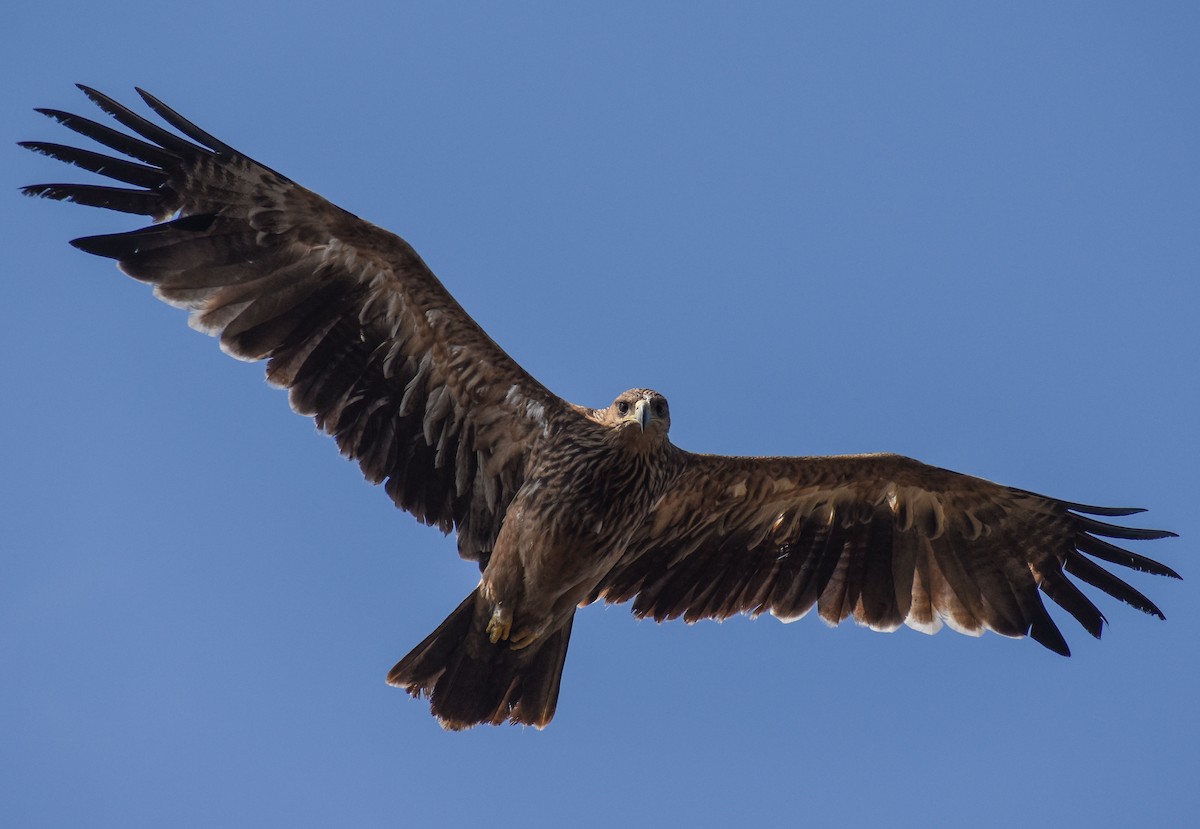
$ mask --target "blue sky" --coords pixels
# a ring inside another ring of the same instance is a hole
[[[8,11],[0,42],[5,319],[2,348],[0,579],[0,823],[16,826],[411,825],[728,825],[729,821],[918,825],[1184,825],[1200,809],[1200,599],[1196,591],[1200,218],[1200,9],[1194,4],[1021,3],[635,4],[193,4],[184,8],[136,0],[109,11],[94,3],[23,4]],[[1101,596],[1111,626],[1100,643],[1057,613],[1075,655],[1063,660],[1029,641],[826,627],[814,617],[786,627],[769,618],[689,626],[635,621],[624,607],[592,607],[578,615],[554,725],[442,733],[423,704],[384,684],[386,670],[458,604],[478,575],[446,538],[399,512],[250,366],[230,360],[140,285],[65,244],[70,237],[133,228],[137,218],[17,197],[17,186],[76,175],[11,143],[65,138],[34,106],[92,111],[72,83],[85,82],[131,103],[140,84],[221,138],[354,212],[404,235],[496,341],[564,398],[598,406],[629,386],[654,386],[672,399],[674,441],[688,449],[746,455],[890,451],[1073,501],[1152,507],[1142,525],[1170,527],[1184,537],[1138,547],[1182,571],[1185,582],[1130,575],[1167,613],[1165,624]]]

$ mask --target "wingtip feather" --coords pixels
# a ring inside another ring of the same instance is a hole
[[[1114,517],[1122,517],[1146,512],[1147,508],[1135,507],[1107,507],[1064,501],[1061,503],[1071,511],[1093,515],[1100,515]]]
[[[81,237],[70,240],[69,244],[77,249],[90,254],[111,258],[120,258],[120,253],[113,249],[113,237],[121,234],[106,234]]]
[[[75,86],[87,97],[95,103],[100,103],[100,101],[108,98],[95,89],[87,85],[80,83],[76,83]]]

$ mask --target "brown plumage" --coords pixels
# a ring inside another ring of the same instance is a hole
[[[1111,525],[1091,516],[1127,516],[1140,510],[1094,507],[1057,500],[889,455],[806,458],[734,458],[687,453],[669,442],[670,413],[663,395],[641,388],[622,393],[608,408],[593,410],[561,400],[524,371],[465,313],[404,240],[340,209],[210,136],[144,92],[140,95],[181,138],[95,91],[81,86],[89,98],[134,135],[59,110],[38,111],[134,161],[47,142],[23,142],[28,148],[133,186],[54,184],[27,186],[25,193],[143,215],[158,222],[142,230],[74,240],[83,251],[115,259],[126,274],[153,285],[157,297],[189,310],[192,326],[218,337],[223,350],[243,360],[266,360],[268,381],[289,389],[292,408],[316,421],[403,510],[457,537],[460,556],[480,563],[481,583],[448,619],[392,669],[388,681],[430,699],[433,712],[447,728],[508,721],[545,726],[554,714],[575,608],[593,601],[632,602],[635,615],[691,621],[765,612],[791,620],[814,608],[831,625],[847,618],[883,631],[905,624],[932,633],[944,622],[962,632],[1029,636],[1064,656],[1068,647],[1041,600],[1044,593],[1099,638],[1105,618],[1066,573],[1150,614],[1163,616],[1151,601],[1092,559],[1177,578],[1172,569],[1102,539],[1156,539],[1172,533]]]

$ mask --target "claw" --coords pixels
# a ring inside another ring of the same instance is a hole
[[[491,643],[495,644],[500,641],[508,639],[512,628],[512,612],[498,605],[495,608],[486,628],[486,632]]]

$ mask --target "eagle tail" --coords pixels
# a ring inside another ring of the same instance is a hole
[[[440,626],[393,667],[388,676],[388,683],[403,688],[414,697],[428,696],[433,713],[448,730],[462,730],[482,723],[501,724],[507,721],[544,728],[554,716],[574,615],[556,632],[522,649],[513,649],[505,643],[493,644],[486,633],[486,616],[476,588]]]

